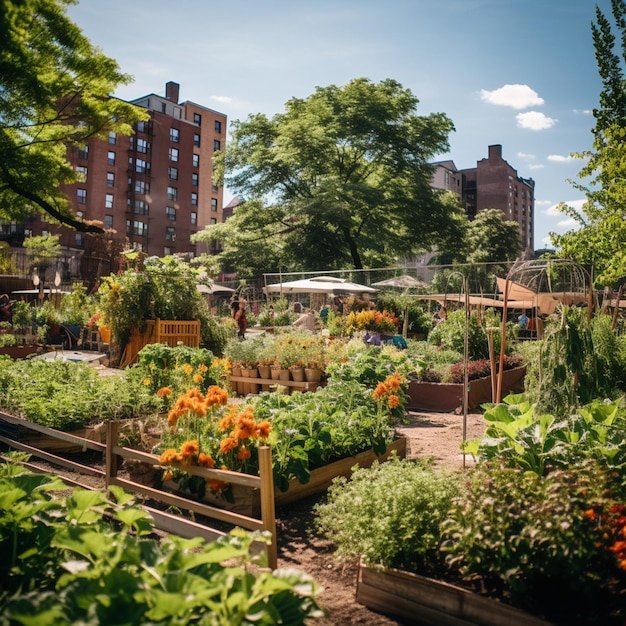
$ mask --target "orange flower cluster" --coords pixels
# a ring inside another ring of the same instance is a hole
[[[179,397],[170,411],[168,415],[168,423],[174,426],[178,421],[180,417],[190,414],[200,417],[204,416],[213,407],[226,405],[228,400],[228,392],[220,387],[214,385],[209,387],[206,394],[202,394],[198,388],[192,388]]]
[[[602,505],[597,505],[587,510],[583,513],[583,517],[597,524],[597,530],[601,532],[603,541],[597,543],[598,548],[608,545],[608,550],[615,555],[619,569],[626,571],[626,504],[613,504],[604,512]]]
[[[389,376],[382,382],[377,385],[372,395],[373,399],[378,400],[386,400],[390,410],[400,406],[401,402],[398,394],[400,390],[403,381],[399,373],[396,372]]]
[[[395,332],[399,324],[399,320],[393,312],[373,310],[356,311],[350,312],[347,318],[347,324],[349,328],[353,328],[357,330],[369,330],[375,332]]]
[[[271,424],[266,420],[257,424],[252,407],[247,406],[240,413],[235,406],[223,417],[219,424],[219,430],[226,434],[220,444],[220,454],[227,455],[234,451],[237,459],[241,461],[245,461],[250,458],[251,454],[248,445],[249,441],[257,439],[265,441],[269,436],[271,429]]]
[[[159,458],[160,463],[164,465],[169,465],[175,463],[179,463],[183,465],[191,465],[195,464],[212,469],[215,465],[215,461],[210,455],[199,451],[199,445],[197,440],[189,440],[182,445],[180,452],[173,448],[169,448],[162,453]]]

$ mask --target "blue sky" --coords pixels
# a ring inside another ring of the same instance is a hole
[[[284,111],[284,104],[292,97],[306,98],[318,86],[343,85],[354,78],[365,77],[375,82],[388,78],[395,79],[419,98],[418,115],[441,111],[451,118],[457,130],[450,135],[450,151],[436,160],[452,159],[459,169],[475,167],[477,161],[487,157],[490,144],[502,144],[504,158],[523,177],[536,180],[535,248],[547,245],[549,231],[562,232],[573,226],[553,208],[560,201],[579,207],[584,197],[567,180],[576,178],[584,162],[569,155],[591,148],[592,109],[597,106],[601,86],[590,32],[596,5],[611,19],[610,0],[364,0],[110,0],[82,0],[67,12],[89,38],[136,80],[114,94],[126,100],[152,93],[164,94],[166,81],[179,82],[181,102],[188,99],[226,114],[230,121],[260,112],[270,116]],[[226,189],[225,203],[233,196]]]

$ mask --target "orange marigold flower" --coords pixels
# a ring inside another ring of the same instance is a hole
[[[258,437],[264,440],[268,438],[271,430],[271,424],[268,420],[264,420],[257,425],[257,431],[256,433]]]
[[[246,425],[238,425],[232,433],[231,437],[239,442],[253,437],[256,431],[255,426],[250,427]]]
[[[227,431],[231,426],[233,422],[234,418],[234,414],[226,414],[220,421],[218,425],[219,431],[223,432]]]
[[[214,467],[215,466],[215,462],[211,455],[204,453],[200,453],[198,459],[198,464],[201,466],[209,468],[209,469]]]
[[[166,387],[162,387],[157,391],[157,395],[158,397],[162,397],[167,396],[172,394],[172,390],[170,388]]]
[[[227,437],[221,441],[220,446],[220,453],[227,454],[238,446],[238,442],[235,438],[231,437]]]
[[[206,402],[209,407],[218,406],[225,406],[228,401],[228,392],[224,389],[216,385],[212,385],[207,389],[206,398]]]
[[[202,374],[198,373],[194,375],[192,380],[196,383],[199,383],[203,381],[203,377]]]
[[[172,479],[173,477],[173,473],[170,471],[168,471],[164,474],[163,479],[165,481],[167,481]]]
[[[220,494],[228,487],[229,483],[216,479],[207,479],[207,483],[211,491],[217,494]]]
[[[198,368],[198,371],[202,373],[205,373],[207,370],[208,372],[208,367],[204,364],[200,364]]]
[[[249,449],[245,447],[241,447],[237,453],[237,458],[242,461],[245,461],[251,457],[251,453]]]
[[[583,513],[583,517],[587,519],[593,520],[597,519],[597,514],[595,510],[593,509],[588,509]]]
[[[393,394],[388,397],[388,405],[390,409],[397,408],[400,404],[400,400],[398,396]]]
[[[193,372],[193,368],[190,364],[186,363],[182,365],[182,370],[183,370],[185,374],[189,375]]]
[[[178,460],[178,455],[177,450],[173,448],[169,448],[162,453],[159,458],[159,462],[163,464],[170,464]]]
[[[191,440],[186,442],[181,446],[181,450],[180,454],[182,462],[187,464],[191,463],[194,457],[198,454],[199,450],[199,445],[197,440]]]

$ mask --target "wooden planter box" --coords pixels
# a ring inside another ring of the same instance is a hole
[[[275,505],[282,505],[292,503],[311,495],[325,491],[330,485],[335,477],[340,476],[350,477],[352,468],[358,463],[360,467],[370,467],[375,460],[382,462],[386,461],[394,450],[402,459],[406,453],[406,438],[400,438],[391,443],[383,455],[377,456],[370,450],[329,464],[311,471],[311,477],[309,483],[301,484],[296,478],[291,481],[287,492],[274,491]],[[234,502],[230,502],[222,496],[207,492],[201,501],[213,506],[244,515],[257,517],[260,513],[260,499],[258,490],[233,485],[233,492]],[[163,482],[163,488],[173,492],[178,492],[188,495],[184,492],[180,492],[177,484],[171,480]]]
[[[393,569],[383,571],[360,564],[357,580],[356,600],[370,609],[384,614],[407,619],[409,623],[427,624],[433,626],[550,626],[550,623],[510,606],[454,585],[415,574]]]
[[[404,458],[406,454],[406,438],[398,438],[391,443],[383,455],[377,456],[371,449],[355,456],[346,458],[316,469],[312,470],[310,474],[310,481],[304,485],[296,479],[292,479],[287,492],[275,491],[275,503],[279,505],[291,503],[312,495],[325,491],[330,485],[335,477],[340,476],[351,477],[352,469],[356,464],[363,468],[370,467],[374,461],[385,462],[394,450],[400,458]]]
[[[419,410],[441,412],[451,412],[463,406],[463,384],[449,383],[438,383],[415,381],[410,381],[408,387],[409,400],[407,404],[407,410]],[[469,381],[468,409],[476,409],[485,403],[492,402],[492,387],[491,376]],[[503,371],[502,388],[503,394],[523,391],[523,383],[526,366],[515,368]]]
[[[0,347],[0,355],[7,355],[14,359],[22,359],[33,354],[35,354],[41,351],[41,346],[33,345],[28,345],[24,346],[8,346]]]

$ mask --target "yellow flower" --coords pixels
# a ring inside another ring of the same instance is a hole
[[[151,379],[148,377],[147,377],[143,379],[143,385],[147,386],[151,384]]]

